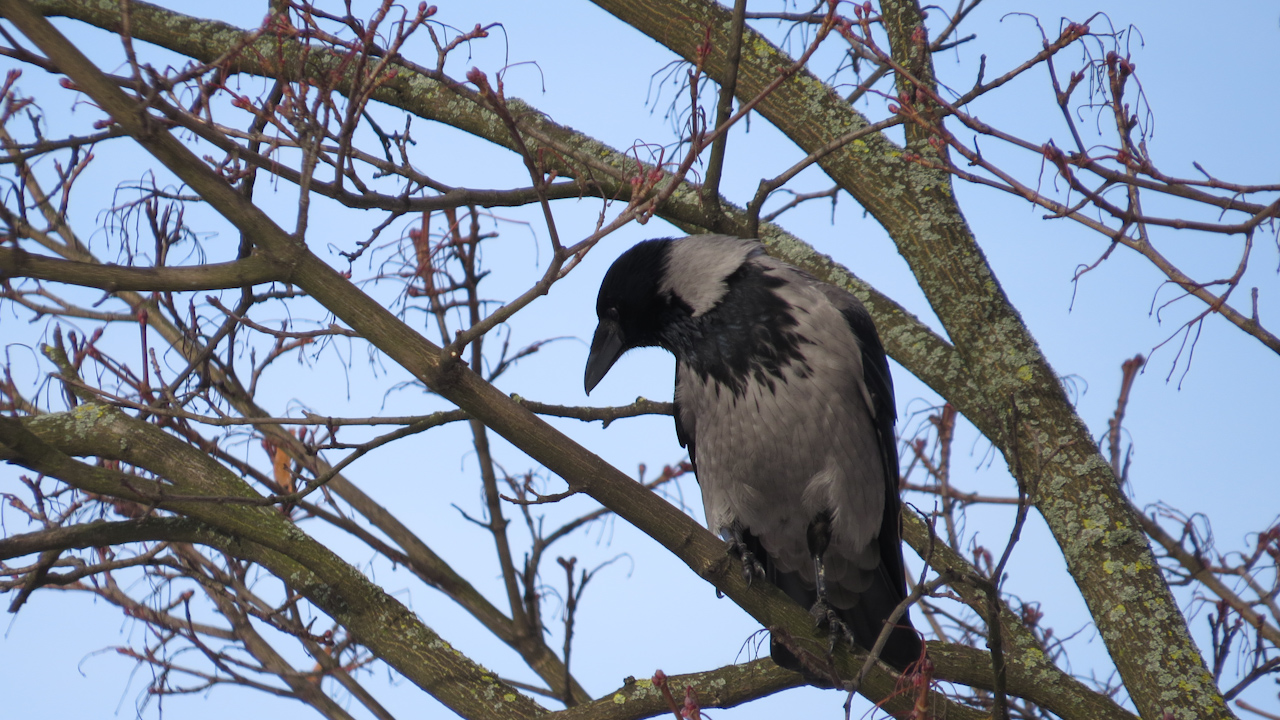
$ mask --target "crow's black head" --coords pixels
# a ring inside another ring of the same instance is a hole
[[[585,388],[588,393],[595,387],[622,354],[635,347],[662,345],[662,330],[681,315],[688,316],[689,310],[670,293],[661,289],[667,270],[668,255],[673,241],[667,238],[641,242],[627,251],[617,259],[606,274],[597,299],[598,326],[593,339],[585,373]]]
[[[623,353],[634,347],[661,346],[704,375],[711,373],[732,387],[740,386],[729,375],[745,376],[757,354],[770,362],[777,350],[762,346],[775,338],[756,336],[785,331],[793,324],[785,304],[772,291],[781,281],[762,276],[763,268],[748,263],[750,259],[765,254],[759,242],[720,235],[699,235],[686,238],[649,240],[640,243],[622,254],[605,275],[597,301],[599,324],[592,344],[585,375],[585,388],[589,393]]]

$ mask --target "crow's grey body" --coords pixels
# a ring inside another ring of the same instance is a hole
[[[893,434],[894,403],[885,355],[868,313],[854,297],[764,253],[758,242],[724,236],[705,236],[644,242],[620,256],[604,280],[598,305],[601,320],[587,368],[588,391],[627,348],[655,344],[672,351],[677,360],[675,399],[677,436],[689,449],[702,490],[708,526],[761,561],[768,578],[807,608],[819,600],[816,556],[820,557],[828,605],[864,647],[873,644],[885,619],[905,594],[898,525],[897,460]],[[905,615],[882,656],[900,668],[919,657],[920,643]],[[801,669],[793,654],[775,644],[773,656],[782,664]]]

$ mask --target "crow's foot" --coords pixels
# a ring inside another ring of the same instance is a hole
[[[735,533],[728,538],[728,553],[739,558],[742,563],[742,577],[749,587],[755,578],[766,578],[766,571],[764,566],[755,556],[743,541],[738,533]]]
[[[823,596],[819,596],[809,611],[817,627],[828,632],[828,653],[834,652],[837,642],[842,640],[851,645],[854,641],[852,631]]]

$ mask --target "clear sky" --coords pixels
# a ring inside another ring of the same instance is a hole
[[[1036,12],[1052,36],[1060,14],[1081,21],[1102,10],[1116,29],[1138,28],[1129,44],[1155,124],[1149,147],[1158,165],[1170,175],[1193,176],[1196,161],[1221,179],[1275,184],[1280,166],[1280,9],[1274,3],[1106,2],[1013,3],[987,0],[966,28],[978,38],[935,59],[942,80],[959,89],[971,86],[979,56],[987,55],[988,78],[1038,51],[1041,40],[1032,20],[1010,12]],[[1135,386],[1125,423],[1134,446],[1132,489],[1139,505],[1160,501],[1212,519],[1220,547],[1243,548],[1246,534],[1266,528],[1280,512],[1280,474],[1275,464],[1280,357],[1220,318],[1206,321],[1189,370],[1170,344],[1158,349]],[[1103,238],[1004,195],[957,182],[962,207],[1000,280],[1058,372],[1079,387],[1078,411],[1099,437],[1114,407],[1122,360],[1153,349],[1203,307],[1185,299],[1155,318],[1150,311],[1174,296],[1145,261],[1122,249],[1073,289],[1072,272],[1106,250]],[[439,20],[460,28],[497,21],[504,27],[447,67],[458,78],[473,64],[492,75],[506,64],[507,94],[524,98],[551,118],[619,148],[673,139],[666,113],[673,89],[650,79],[673,59],[662,47],[586,2],[440,2]],[[623,555],[592,582],[579,615],[574,671],[593,695],[613,690],[628,676],[689,672],[744,661],[756,623],[624,522],[595,524],[571,549],[586,567]],[[104,648],[145,642],[145,629],[102,602],[41,590],[6,626],[0,645],[0,691],[14,717],[49,713],[53,702],[64,717],[130,717],[141,700],[151,672]],[[467,438],[460,427],[385,448],[352,467],[348,475],[400,515],[449,561],[460,567],[493,568],[470,578],[501,605],[499,583],[487,535],[460,519],[451,503],[474,513],[480,508],[473,457],[457,451]],[[656,219],[615,233],[513,327],[513,347],[548,337],[568,337],[521,364],[498,384],[503,390],[550,402],[583,405],[582,366],[595,322],[593,301],[602,273],[615,256],[640,238],[682,234]],[[845,195],[835,208],[815,202],[783,217],[782,224],[937,327],[905,264],[883,232]],[[1007,589],[1041,605],[1060,637],[1084,629],[1070,644],[1074,671],[1108,673],[1104,652],[1046,530],[1034,519],[1012,559]],[[413,390],[382,397],[385,381],[357,362],[350,373],[323,359],[301,384],[282,377],[266,397],[282,415],[300,399],[320,413],[367,415],[421,412],[426,401]],[[515,157],[422,123],[415,126],[422,168],[445,183],[483,187],[528,184]],[[505,672],[519,659],[448,602],[383,564],[373,563],[369,572],[471,658]],[[652,469],[683,458],[668,417],[620,421],[606,430],[563,421],[555,424],[629,474],[644,462]],[[485,254],[494,296],[532,276],[548,256],[544,228],[531,208],[505,211]],[[1036,141],[1065,137],[1042,69],[974,106],[977,115]],[[743,205],[761,177],[774,176],[802,156],[757,116],[747,133],[734,133],[723,192]],[[588,401],[600,405],[671,397],[672,360],[657,350],[624,357]],[[239,689],[217,689],[203,697],[165,699],[164,712],[187,718],[225,718],[235,711],[279,718],[311,715],[301,706]],[[1240,239],[1183,232],[1159,235],[1158,243],[1201,278],[1228,275],[1238,260]],[[721,718],[839,717],[844,697],[838,693],[802,688],[735,710],[712,713]],[[955,447],[958,484],[1004,495],[1014,491],[1000,460],[989,462],[988,444],[967,427]],[[1260,288],[1259,316],[1274,330],[1280,323],[1280,263],[1273,234],[1261,234],[1243,286]],[[410,684],[378,669],[368,683],[398,717],[443,717],[449,713]],[[310,239],[313,247],[347,248],[364,233],[369,219],[321,206]],[[912,412],[937,402],[933,393],[895,364],[901,431],[912,431]],[[599,209],[595,202],[557,202],[560,233],[569,239],[589,234]],[[1011,521],[1005,513],[974,511],[965,530],[980,543],[1002,547]],[[258,196],[288,225],[291,199],[287,188]],[[1280,713],[1274,687],[1261,681],[1247,699],[1259,707]],[[229,21],[254,26],[262,2],[250,13],[232,3],[216,8]],[[528,459],[498,441],[498,454],[509,472],[526,470]],[[832,183],[809,171],[793,185],[799,191],[824,190]],[[688,480],[679,499],[701,520],[696,484]],[[563,520],[588,506],[574,500],[547,513]],[[3,335],[32,332],[8,315],[0,323]],[[1192,625],[1202,648],[1208,647],[1204,610]],[[196,15],[212,12],[208,3],[182,2],[177,8]],[[0,490],[13,491],[16,472],[0,467]],[[883,102],[872,99],[858,108],[883,117]],[[368,552],[352,548],[348,560],[368,567]],[[6,513],[6,532],[22,532],[18,519]],[[112,44],[109,36],[88,32],[85,42]],[[28,69],[29,95],[43,81]],[[234,248],[233,235],[209,247]],[[334,388],[329,397],[314,394],[317,386]],[[424,468],[423,457],[449,459]],[[751,4],[775,11],[783,2]],[[160,714],[153,700],[143,716]]]

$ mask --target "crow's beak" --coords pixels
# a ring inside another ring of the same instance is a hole
[[[584,382],[585,389],[588,395],[606,374],[625,350],[625,346],[621,329],[616,321],[604,319],[599,324],[594,336],[586,366]]]

